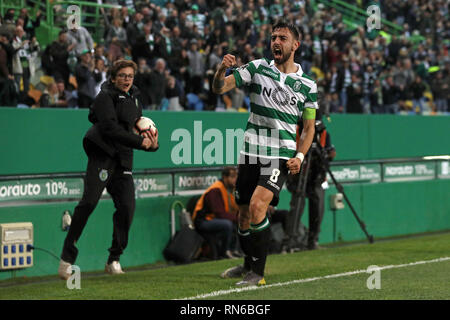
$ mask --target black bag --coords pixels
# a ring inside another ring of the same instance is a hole
[[[282,223],[279,222],[271,224],[271,238],[269,243],[269,247],[268,249],[270,254],[281,253],[283,248],[283,241],[286,235],[283,227]],[[296,248],[300,250],[304,250],[307,248],[308,236],[308,230],[302,222],[299,222],[299,225],[297,235],[293,240],[293,244]]]
[[[164,249],[163,254],[166,260],[173,261],[177,263],[188,263],[193,261],[199,256],[204,239],[197,231],[188,227],[184,227],[175,233],[175,235],[170,241],[166,248]]]

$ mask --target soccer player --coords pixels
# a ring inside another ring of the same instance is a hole
[[[225,55],[213,81],[213,89],[215,93],[222,94],[237,87],[247,84],[250,88],[251,111],[244,136],[244,145],[240,155],[236,188],[236,201],[239,206],[239,218],[238,233],[242,249],[245,254],[244,265],[237,266],[224,271],[221,276],[227,278],[243,276],[243,280],[237,283],[238,286],[265,285],[264,272],[270,235],[269,221],[266,215],[269,204],[277,205],[279,193],[288,175],[298,173],[305,155],[310,147],[314,134],[315,113],[318,108],[317,99],[317,85],[310,77],[303,73],[301,66],[294,62],[294,54],[300,44],[298,29],[292,24],[280,19],[272,26],[271,49],[274,60],[262,59],[252,61],[245,65],[234,70],[232,74],[225,77],[226,70],[236,64],[236,58],[230,54]],[[302,116],[304,127],[297,150],[296,141],[296,123]]]

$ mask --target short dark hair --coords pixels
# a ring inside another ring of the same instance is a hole
[[[131,60],[127,60],[121,59],[114,62],[110,72],[111,79],[115,79],[118,72],[120,70],[124,68],[130,67],[133,68],[135,74],[136,74],[137,68],[137,66],[135,62]]]
[[[232,174],[230,173],[238,170],[237,169],[236,167],[228,166],[229,167],[225,167],[222,171],[222,177],[228,177]]]
[[[283,18],[280,19],[275,21],[273,25],[272,26],[272,31],[275,31],[276,29],[285,28],[289,29],[289,30],[294,37],[295,40],[299,40],[300,38],[300,33],[297,27],[292,23]]]

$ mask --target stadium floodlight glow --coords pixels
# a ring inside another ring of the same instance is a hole
[[[426,160],[450,160],[450,155],[442,155],[438,156],[424,156],[423,159]]]

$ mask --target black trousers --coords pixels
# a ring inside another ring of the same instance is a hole
[[[314,183],[307,192],[307,196],[309,201],[309,225],[308,240],[308,244],[311,245],[318,242],[320,231],[321,222],[322,222],[324,214],[325,199],[325,191],[321,185],[321,181],[319,180]]]
[[[309,212],[308,245],[312,245],[316,242],[318,242],[320,231],[320,227],[324,216],[325,202],[325,190],[321,187],[324,180],[324,172],[318,175],[311,171],[308,179],[306,189],[306,197],[308,198]],[[298,184],[299,174],[293,176],[291,175],[288,177],[287,186],[292,195],[290,203],[290,210],[292,213],[295,209],[296,199],[301,196],[295,192]]]
[[[64,243],[61,259],[72,264],[76,261],[78,250],[75,245],[80,237],[89,217],[96,207],[105,187],[113,199],[116,211],[113,216],[113,227],[112,244],[109,250],[110,254],[107,263],[114,261],[119,261],[121,255],[127,246],[129,233],[135,209],[135,195],[133,178],[129,169],[123,168],[120,164],[118,159],[113,159],[100,150],[92,151],[85,145],[85,149],[88,154],[88,161],[86,175],[84,182],[84,190],[82,198],[76,207],[73,215],[72,222]]]

